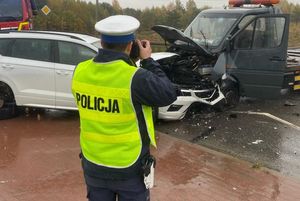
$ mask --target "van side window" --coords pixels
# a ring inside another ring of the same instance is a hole
[[[16,39],[12,47],[12,49],[11,56],[14,57],[26,59],[27,59],[50,62],[51,61],[50,57],[51,53],[51,49],[50,44],[52,43],[48,40],[44,40],[27,38],[25,39]]]
[[[250,49],[251,47],[253,36],[255,23],[253,22],[251,23],[235,37],[235,40],[234,45],[235,49]]]
[[[96,55],[96,52],[93,50],[89,48],[79,44],[69,43],[71,42],[64,42],[60,41],[58,42],[59,54],[59,63],[72,65],[76,65],[81,62],[92,58]]]
[[[0,39],[0,55],[7,56],[8,48],[9,45],[12,40],[10,39]]]
[[[280,46],[281,44],[282,39],[284,31],[285,23],[285,18],[283,17],[262,17],[258,18],[250,24],[235,37],[234,48],[237,49],[253,49],[270,48],[274,48]]]
[[[253,49],[264,48],[272,48],[277,47],[281,45],[282,37],[284,32],[285,18],[281,17],[274,17],[272,18],[258,18],[256,21],[255,33],[254,38],[253,45]]]

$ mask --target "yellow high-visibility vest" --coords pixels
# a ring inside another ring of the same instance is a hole
[[[125,168],[130,166],[136,162],[141,152],[142,146],[142,142],[137,118],[131,97],[131,85],[132,79],[138,68],[131,66],[122,60],[118,60],[105,63],[97,63],[92,60],[88,60],[79,64],[74,73],[72,83],[72,92],[77,104],[80,116],[80,143],[83,155],[89,161],[102,166],[117,168]],[[142,107],[150,140],[152,145],[156,146],[152,114],[152,108],[144,105]]]

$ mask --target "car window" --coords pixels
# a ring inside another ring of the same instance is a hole
[[[7,56],[8,46],[11,41],[11,39],[0,39],[0,55]]]
[[[51,47],[50,46],[51,42],[48,40],[32,39],[26,38],[28,39],[16,39],[16,40],[13,45],[12,48],[11,56],[14,57],[28,59],[41,61],[45,61],[49,62],[50,60]]]
[[[68,42],[64,42],[60,41],[58,42],[59,54],[59,63],[65,64],[76,65],[81,62],[92,58],[96,55],[96,52],[93,50],[89,48],[82,45]]]

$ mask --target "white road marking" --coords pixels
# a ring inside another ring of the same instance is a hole
[[[233,113],[245,114],[258,115],[265,116],[270,118],[274,120],[284,124],[293,128],[299,131],[300,131],[300,127],[296,125],[285,120],[275,116],[269,113],[260,112],[244,111],[233,111]]]

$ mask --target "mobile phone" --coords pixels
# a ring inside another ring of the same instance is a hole
[[[137,41],[133,41],[132,47],[131,50],[130,55],[129,55],[131,59],[136,60],[140,59],[139,58],[140,51],[139,48]]]

